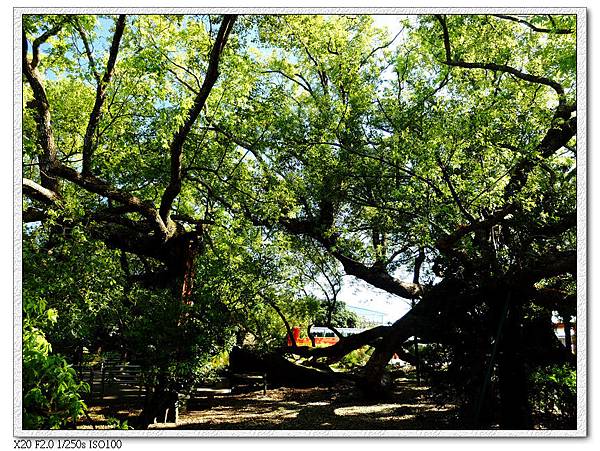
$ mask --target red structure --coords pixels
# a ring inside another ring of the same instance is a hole
[[[325,331],[323,330],[327,328],[312,328],[311,332],[314,334],[315,342],[315,346],[329,346],[336,343],[340,340],[333,332],[328,329]],[[310,338],[306,337],[300,338],[300,327],[292,327],[292,335],[297,346],[313,346]],[[287,342],[288,346],[294,345],[289,334],[287,337]]]
[[[565,326],[566,325],[562,322],[553,323],[554,331],[557,337],[563,345],[567,346],[567,341],[570,341],[571,347],[571,351],[573,354],[577,354],[577,323],[569,323],[569,332],[570,340],[567,340]]]

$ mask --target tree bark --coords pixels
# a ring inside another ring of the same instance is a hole
[[[91,68],[97,81],[96,96],[94,105],[86,129],[82,151],[82,173],[86,175],[91,174],[93,153],[95,147],[93,142],[96,131],[102,117],[102,108],[106,98],[107,88],[110,82],[114,69],[121,40],[125,25],[125,15],[120,15],[115,25],[115,29],[106,68],[102,79],[95,70],[95,64],[83,29],[79,27],[80,34],[85,46]]]
[[[528,376],[524,358],[521,348],[523,344],[522,324],[523,317],[522,310],[517,302],[511,302],[504,330],[501,346],[502,350],[499,360],[499,374],[500,414],[500,428],[505,429],[531,429],[533,425],[528,394]]]
[[[173,422],[177,422],[178,406],[178,394],[173,390],[168,388],[164,377],[161,377],[158,384],[153,390],[148,392],[145,399],[143,409],[137,420],[136,427],[142,429],[147,429],[149,425],[156,423]]]
[[[182,157],[184,144],[193,126],[201,112],[211,91],[219,76],[219,72],[218,68],[221,56],[226,44],[234,23],[237,17],[236,15],[225,15],[212,48],[208,65],[204,81],[184,122],[176,132],[170,145],[170,180],[162,196],[159,210],[161,219],[167,224],[169,223],[172,204],[175,199],[180,193],[182,184]]]
[[[287,359],[278,353],[271,353],[263,354],[245,349],[234,347],[231,352],[229,357],[230,363],[230,371],[234,373],[266,373],[269,385],[273,386],[303,387],[326,386],[336,384],[344,380],[348,380],[353,378],[353,376],[340,373],[329,372],[296,364]]]

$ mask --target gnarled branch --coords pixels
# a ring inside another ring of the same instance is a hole
[[[452,57],[451,45],[445,16],[441,15],[435,15],[442,28],[446,59],[443,63],[450,66],[472,69],[480,69],[504,72],[509,73],[517,78],[528,82],[541,84],[553,88],[558,94],[560,103],[564,102],[564,87],[555,81],[545,77],[529,74],[507,65],[492,63],[468,62],[457,60]]]
[[[90,192],[95,193],[128,206],[143,215],[148,220],[155,230],[158,236],[165,240],[170,236],[170,232],[161,219],[156,209],[152,203],[143,200],[125,191],[119,189],[113,186],[109,183],[95,176],[82,174],[73,169],[59,163],[54,169],[55,174],[81,187]]]
[[[23,193],[27,195],[28,197],[48,203],[52,203],[56,202],[59,198],[56,192],[44,187],[33,181],[24,177],[22,181],[23,187]]]
[[[125,15],[120,15],[116,22],[115,31],[113,37],[106,68],[102,79],[96,71],[95,64],[83,29],[80,28],[80,34],[85,45],[92,70],[97,80],[97,85],[95,101],[88,123],[84,137],[83,151],[82,173],[86,175],[91,174],[92,157],[94,150],[93,138],[101,118],[102,114],[102,108],[105,101],[107,89],[113,74],[120,43],[123,33],[125,25]]]
[[[171,161],[170,170],[170,181],[162,196],[159,212],[161,217],[165,224],[168,224],[173,201],[179,194],[181,190],[182,180],[182,159],[183,147],[186,139],[206,102],[207,99],[219,75],[218,67],[220,59],[237,16],[233,15],[226,15],[223,19],[211,52],[208,66],[204,81],[184,122],[177,131],[174,136],[169,148]]]
[[[32,44],[32,53],[31,68],[35,70],[39,62],[39,49],[42,44],[46,42],[49,38],[58,34],[61,30],[63,26],[63,21],[59,21],[55,26],[45,32],[34,40]]]
[[[569,29],[553,28],[542,28],[538,27],[530,22],[520,18],[508,15],[496,14],[492,16],[497,18],[511,21],[525,25],[535,32],[539,32],[553,34],[572,34],[573,30]]]
[[[23,29],[22,38],[22,68],[24,75],[32,89],[34,97],[34,101],[28,103],[28,107],[35,109],[39,143],[44,153],[40,157],[40,171],[41,185],[51,191],[58,193],[58,180],[51,175],[52,168],[56,163],[56,148],[51,123],[51,119],[48,99],[40,75],[36,69],[39,59],[39,45],[47,39],[47,37],[41,40],[44,35],[48,35],[48,32],[35,40],[33,46],[33,56],[31,64],[28,59],[28,44],[26,35]],[[54,35],[58,32],[53,29]]]

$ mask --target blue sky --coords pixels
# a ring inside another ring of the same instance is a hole
[[[384,322],[394,322],[410,309],[410,301],[387,293],[351,276],[345,276],[343,287],[338,297],[348,305],[377,311],[384,313]],[[98,18],[96,29],[96,36],[93,40],[94,52],[97,55],[105,54],[110,46],[111,30],[114,26],[114,17],[108,16]],[[375,26],[388,29],[390,39],[400,31],[400,21],[407,16],[389,15],[373,15]],[[399,35],[389,49],[392,50],[403,42],[403,36]],[[399,274],[399,278],[408,280],[412,279],[411,275]],[[87,64],[86,60],[82,58],[81,64]],[[50,78],[54,78],[52,73],[46,75]],[[47,49],[43,46],[42,51]]]

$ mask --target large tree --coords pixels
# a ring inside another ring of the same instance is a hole
[[[474,380],[474,410],[479,412],[492,370],[497,374],[504,427],[528,427],[527,382],[528,364],[571,360],[552,335],[549,311],[567,309],[571,315],[576,264],[576,214],[575,147],[576,123],[575,18],[571,16],[445,15],[400,17],[392,35],[374,25],[372,16],[284,16],[177,16],[25,16],[23,29],[24,121],[24,220],[53,222],[55,230],[67,231],[78,223],[89,236],[119,250],[139,268],[130,278],[149,287],[171,287],[179,301],[189,302],[196,260],[220,228],[259,228],[269,237],[288,236],[297,251],[317,245],[347,273],[402,299],[412,300],[412,310],[390,326],[382,326],[342,340],[331,348],[290,348],[286,352],[331,362],[368,343],[377,346],[364,371],[364,386],[373,391],[384,387],[384,366],[410,337],[451,346],[471,370],[487,376]],[[264,303],[277,307],[273,292],[262,291]]]

